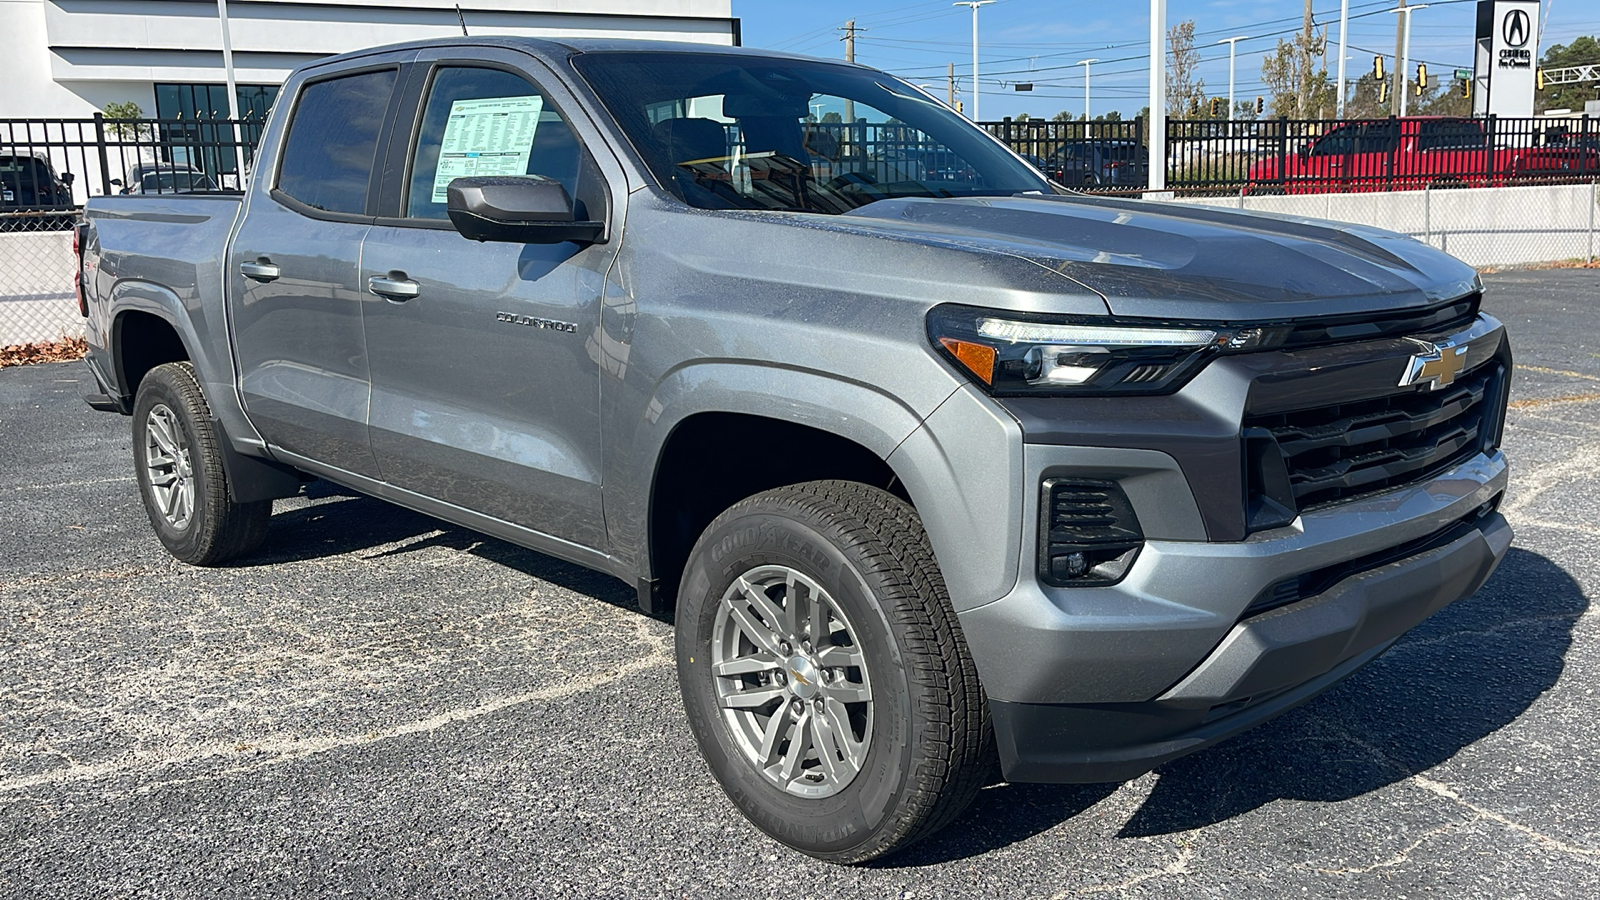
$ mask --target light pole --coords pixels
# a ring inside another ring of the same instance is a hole
[[[1091,64],[1098,61],[1097,57],[1074,63],[1085,67],[1085,104],[1084,121],[1089,121],[1091,116],[1090,107],[1091,98],[1090,91],[1090,70]]]
[[[1149,166],[1148,189],[1152,191],[1165,191],[1166,143],[1164,40],[1166,13],[1166,0],[1150,0],[1150,43],[1149,82],[1150,116],[1148,139]]]
[[[1235,54],[1237,42],[1249,38],[1245,36],[1236,36],[1228,39],[1218,40],[1218,44],[1225,43],[1229,45],[1229,80],[1228,105],[1226,119],[1231,120],[1233,116],[1235,87]]]
[[[1403,27],[1402,58],[1400,62],[1401,84],[1399,103],[1399,116],[1406,117],[1408,108],[1409,48],[1410,41],[1412,14],[1417,11],[1428,8],[1428,3],[1414,6],[1403,6],[1390,11],[1404,16]]]
[[[972,100],[973,98],[971,120],[975,122],[979,120],[979,100],[981,90],[979,80],[978,9],[982,6],[995,2],[995,0],[958,0],[952,6],[969,6],[972,12],[972,59],[973,77]]]
[[[227,10],[226,0],[217,0],[217,4],[225,74],[229,114],[234,123],[230,127],[230,132],[233,138],[237,186],[241,191],[244,187],[245,171],[242,143],[237,123],[240,117],[238,106],[237,91],[231,44],[231,36]],[[221,181],[219,171],[217,181]]]
[[[1336,103],[1336,118],[1344,118],[1347,88],[1345,79],[1346,71],[1346,46],[1348,27],[1348,14],[1349,0],[1341,0],[1340,25],[1339,57],[1337,70],[1338,84],[1338,91]]]

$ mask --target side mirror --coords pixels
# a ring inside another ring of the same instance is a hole
[[[1300,146],[1297,151],[1298,157],[1302,160],[1308,159],[1312,151],[1312,145],[1308,143]]]
[[[109,180],[109,184],[114,187],[122,187],[124,182],[120,179],[114,179]]]
[[[61,181],[64,185],[71,186],[75,180],[75,173],[69,172],[64,172],[59,176]]]
[[[559,181],[536,175],[521,176],[476,176],[456,178],[448,184],[447,209],[449,217],[458,232],[467,238],[480,241],[547,244],[565,242],[604,243],[605,222],[576,220],[573,201]]]

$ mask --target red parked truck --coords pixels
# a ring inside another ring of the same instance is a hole
[[[1453,117],[1409,117],[1344,122],[1290,152],[1260,160],[1250,167],[1247,190],[1251,193],[1310,193],[1412,190],[1434,187],[1480,187],[1532,182],[1600,173],[1600,155],[1593,149],[1558,145],[1532,146],[1534,134],[1519,131],[1514,135],[1493,135],[1483,119]],[[1507,143],[1529,146],[1502,146]]]

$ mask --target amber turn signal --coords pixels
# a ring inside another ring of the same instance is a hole
[[[986,385],[992,385],[997,352],[992,346],[950,338],[940,338],[941,345],[954,356],[956,360]]]

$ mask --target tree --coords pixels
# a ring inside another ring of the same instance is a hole
[[[1336,108],[1336,91],[1325,66],[1326,30],[1308,37],[1303,33],[1295,34],[1293,41],[1278,40],[1275,50],[1262,61],[1262,76],[1271,94],[1271,111],[1274,116],[1295,119],[1331,117]],[[1301,95],[1309,98],[1302,109]]]
[[[1347,118],[1360,119],[1380,118],[1390,116],[1396,109],[1391,98],[1386,96],[1383,102],[1379,102],[1380,81],[1371,70],[1358,77],[1347,96],[1345,114]],[[1386,78],[1381,82],[1386,83],[1390,80]]]
[[[1023,112],[1017,114],[1014,118],[1015,121],[1028,121],[1031,117],[1029,113]]]
[[[1051,117],[1051,121],[1060,122],[1066,122],[1075,121],[1076,117],[1073,114],[1066,110],[1062,110]]]
[[[1254,100],[1235,101],[1232,118],[1235,120],[1248,121],[1259,119],[1256,109]]]
[[[1168,54],[1166,76],[1166,103],[1167,115],[1172,118],[1194,117],[1197,110],[1203,114],[1206,101],[1203,80],[1196,77],[1201,58],[1194,46],[1195,22],[1191,18],[1168,28]]]
[[[1536,92],[1536,109],[1540,112],[1549,109],[1569,109],[1582,113],[1586,100],[1600,98],[1600,84],[1589,82],[1555,85],[1549,85],[1544,89]],[[1579,36],[1569,45],[1552,45],[1540,59],[1540,67],[1545,69],[1600,64],[1600,40],[1592,36]]]
[[[1408,102],[1408,113],[1419,115],[1454,116],[1469,116],[1472,112],[1472,104],[1470,99],[1462,94],[1461,80],[1439,76],[1429,76],[1430,84],[1424,87],[1420,95],[1414,93]]]
[[[131,101],[124,102],[109,102],[102,109],[102,113],[106,119],[120,120],[143,119],[144,112],[138,103]],[[111,125],[110,130],[113,135],[121,139],[139,139],[149,134],[149,126],[128,122],[119,122]]]
[[[842,116],[839,112],[832,111],[824,113],[821,121],[824,123],[842,123]]]

